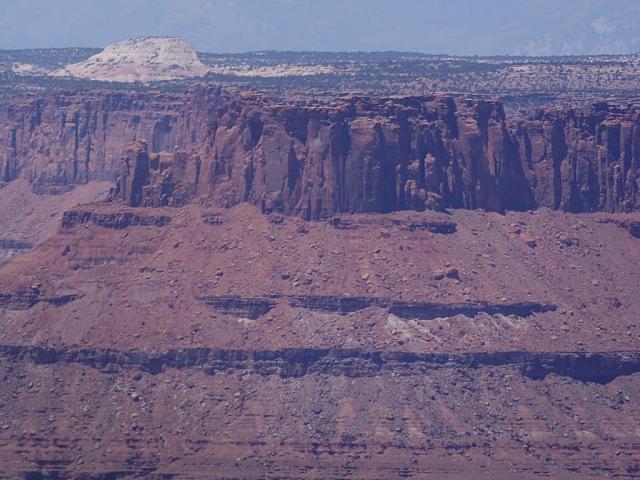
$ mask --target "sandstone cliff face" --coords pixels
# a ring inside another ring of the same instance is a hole
[[[139,139],[146,139],[156,151],[167,149],[163,131],[176,115],[180,97],[160,95],[144,95],[136,93],[61,91],[42,98],[27,96],[14,98],[0,109],[0,172],[5,183],[21,176],[28,179],[36,192],[52,193],[94,180],[112,180],[120,167],[120,159],[130,143]]]
[[[594,211],[630,211],[638,209],[640,202],[638,196],[640,177],[638,170],[640,165],[640,124],[637,109],[631,107],[624,109],[598,102],[589,109],[582,110],[570,109],[554,112],[538,111],[530,121],[520,123],[516,129],[515,136],[530,184],[538,205],[575,212]]]
[[[526,208],[532,204],[527,188],[513,189],[524,178],[510,141],[501,106],[489,103],[456,105],[451,98],[360,99],[355,97],[329,107],[263,106],[259,109],[238,104],[221,116],[208,155],[203,155],[202,172],[199,192],[214,196],[226,204],[248,201],[262,206],[264,211],[279,211],[298,214],[306,218],[321,218],[337,212],[378,212],[445,207],[503,209],[511,202],[514,208]]]
[[[457,102],[448,97],[341,98],[328,105],[281,104],[254,93],[224,90],[214,87],[198,87],[181,94],[102,92],[55,92],[44,98],[16,97],[0,111],[0,172],[5,183],[19,177],[29,178],[36,192],[58,192],[89,181],[118,179],[114,196],[131,205],[179,205],[196,196],[207,196],[220,205],[228,206],[247,201],[264,209],[318,219],[339,212],[384,212],[407,209],[480,208],[491,210],[522,210],[541,206],[576,211],[626,211],[638,208],[638,142],[640,123],[636,111],[599,104],[590,109],[543,112],[510,128],[500,102],[480,101]]]
[[[147,143],[143,141],[139,141],[130,145],[122,159],[120,167],[120,171],[110,196],[111,200],[118,200],[130,206],[149,206],[153,207],[170,206],[181,206],[187,203],[196,191],[200,167],[200,161],[198,157],[190,158],[182,152],[149,154]]]

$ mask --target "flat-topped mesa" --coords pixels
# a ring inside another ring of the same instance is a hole
[[[202,163],[190,167],[198,177],[193,191],[211,198],[218,204],[227,206],[247,201],[259,206],[266,212],[276,211],[315,219],[328,217],[337,212],[387,212],[406,209],[479,208],[497,210],[533,207],[524,177],[513,154],[502,106],[495,102],[469,102],[457,105],[452,97],[358,97],[342,98],[330,104],[308,106],[274,102],[252,94],[230,95],[219,90],[203,89],[191,92],[190,101],[201,105],[180,116],[163,130],[173,135],[185,115],[206,111],[210,113],[199,121],[211,127],[203,133],[192,128],[202,125],[188,118],[192,131],[174,142],[162,140],[155,134],[155,143],[176,144],[186,151],[196,152]],[[122,194],[119,198],[130,205],[154,205],[158,203],[136,199],[141,193],[124,192],[128,187],[141,189],[148,183],[127,185],[121,171],[118,188]],[[122,172],[130,176],[134,156],[130,151],[125,157]],[[137,164],[145,162],[144,153]]]
[[[113,197],[133,206],[181,205],[195,196],[205,196],[222,207],[248,201],[266,212],[275,211],[314,219],[327,218],[338,212],[387,212],[406,209],[479,208],[498,211],[531,209],[541,206],[576,211],[625,211],[638,209],[639,116],[635,109],[599,104],[590,109],[543,112],[510,128],[500,102],[481,100],[458,101],[448,96],[374,97],[341,97],[326,103],[311,104],[277,101],[254,92],[198,85],[182,94],[116,92],[54,92],[44,98],[16,98],[0,111],[0,171],[5,182],[21,176],[30,179],[36,191],[46,191],[46,186],[67,186],[118,177]],[[131,142],[146,141],[146,154],[140,144],[130,148]]]

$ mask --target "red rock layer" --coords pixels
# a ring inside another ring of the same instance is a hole
[[[531,120],[518,124],[515,135],[523,165],[537,205],[575,212],[596,211],[635,211],[640,204],[638,193],[640,185],[640,116],[637,107],[621,108],[603,103],[596,103],[591,108],[583,110],[575,109],[547,112],[538,110]]]
[[[542,206],[573,211],[628,211],[638,208],[640,122],[636,109],[597,104],[590,109],[541,112],[511,129],[499,101],[456,101],[450,97],[345,97],[323,105],[280,103],[251,92],[231,91],[209,86],[193,88],[183,94],[59,91],[42,98],[15,97],[0,112],[0,172],[6,182],[21,176],[30,179],[35,191],[54,192],[90,181],[120,178],[117,196],[131,205],[167,205],[183,203],[188,196],[208,196],[221,206],[248,201],[265,209],[319,219],[337,212],[384,212],[408,209],[443,208],[526,209]],[[134,141],[145,141],[147,146],[128,151]],[[126,183],[137,192],[126,191]]]

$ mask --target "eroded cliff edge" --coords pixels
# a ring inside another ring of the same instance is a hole
[[[199,85],[181,94],[95,91],[57,91],[42,97],[24,95],[14,98],[0,110],[0,172],[5,183],[20,177],[28,178],[35,192],[56,193],[93,180],[117,180],[114,196],[133,206],[180,205],[197,196],[207,197],[219,205],[228,206],[247,201],[266,210],[320,219],[338,212],[385,212],[408,209],[477,208],[498,211],[547,207],[575,212],[598,211],[629,211],[638,209],[640,118],[637,108],[597,103],[588,108],[536,112],[529,120],[509,122],[499,101],[464,101],[445,96],[411,97],[340,97],[328,103],[279,101],[253,92]]]

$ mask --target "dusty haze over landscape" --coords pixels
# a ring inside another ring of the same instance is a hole
[[[0,35],[0,480],[380,479],[633,479],[640,474],[640,7],[631,0],[450,1],[160,0],[3,2]]]
[[[302,0],[114,0],[107,2],[78,0],[23,0],[19,2],[4,1],[0,28],[0,48],[84,47],[101,47],[134,36],[178,36],[190,42],[200,51],[217,52],[236,52],[266,50],[381,51],[393,50],[466,55],[560,55],[634,53],[640,51],[640,5],[634,0],[452,0],[445,2],[437,0],[325,0],[321,2]]]

